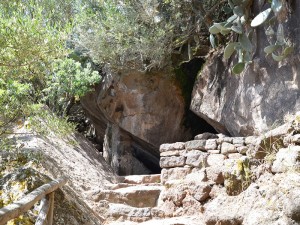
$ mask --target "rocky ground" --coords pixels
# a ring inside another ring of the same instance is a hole
[[[160,145],[160,164],[163,169],[161,174],[153,175],[136,175],[119,177],[114,174],[98,152],[79,135],[61,139],[52,134],[45,138],[31,133],[24,128],[18,129],[11,137],[15,142],[20,155],[21,152],[41,153],[37,160],[23,160],[23,164],[18,168],[7,165],[1,171],[0,184],[1,188],[0,197],[2,207],[19,198],[47,181],[63,176],[68,177],[69,181],[65,187],[56,192],[55,203],[55,224],[63,224],[72,225],[76,224],[147,225],[157,224],[166,225],[235,225],[244,224],[249,225],[260,224],[295,225],[300,223],[300,118],[298,114],[289,122],[261,136],[241,137],[228,137],[221,135],[206,133],[197,136],[191,141]],[[37,207],[10,224],[16,224],[20,221],[32,224],[36,216]],[[7,161],[9,154],[1,154],[2,166]],[[20,157],[16,160],[22,161]]]

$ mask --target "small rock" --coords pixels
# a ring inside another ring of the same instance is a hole
[[[256,141],[258,137],[254,136],[249,136],[245,138],[245,144],[247,145],[251,144],[255,145],[256,143]]]
[[[194,216],[203,212],[204,209],[201,203],[199,202],[193,197],[189,195],[187,195],[182,202],[182,205],[185,216],[186,215]]]
[[[161,174],[161,181],[164,185],[168,180],[176,180],[181,179],[191,172],[191,168],[172,168],[168,169],[162,169]]]
[[[197,150],[191,150],[186,153],[186,164],[190,166],[202,168],[207,166],[207,160],[208,154]]]
[[[240,146],[236,148],[239,153],[243,155],[246,155],[246,153],[248,149],[246,146]]]
[[[186,164],[185,163],[186,160],[184,156],[172,156],[170,157],[161,157],[160,160],[160,167],[163,168],[182,167]]]
[[[224,160],[225,160],[225,156],[222,154],[210,154],[207,159],[207,162],[208,166],[219,166],[219,167],[223,166]]]
[[[234,145],[243,146],[245,143],[245,138],[243,137],[234,137],[232,142]]]
[[[239,153],[232,153],[227,155],[229,159],[238,159],[242,157],[243,157],[243,155]]]
[[[185,143],[185,146],[187,150],[205,150],[205,148],[206,140],[192,140],[194,141],[189,141]]]
[[[207,152],[211,154],[220,154],[221,150],[220,149],[218,150],[208,150]]]
[[[183,142],[175,142],[177,143],[167,144],[162,144],[160,147],[160,152],[170,151],[175,150],[183,150],[185,147],[185,143]]]
[[[216,139],[210,139],[206,141],[205,149],[208,150],[213,150],[217,149],[217,144]]]
[[[219,137],[215,134],[206,132],[201,134],[200,134],[194,137],[196,138],[193,139],[198,140],[202,140],[215,139]]]
[[[208,199],[209,198],[209,194],[212,188],[211,187],[209,184],[202,182],[204,183],[197,184],[194,186],[190,186],[189,191],[190,189],[190,194],[198,201],[204,201]]]
[[[223,142],[221,148],[221,152],[222,154],[237,153],[237,151],[236,147],[232,144],[225,142]]]
[[[173,151],[169,151],[161,152],[160,155],[162,157],[177,156],[183,155],[185,152],[185,150],[171,150]]]
[[[272,172],[276,173],[285,172],[289,170],[299,170],[300,168],[300,146],[291,146],[287,148],[280,149],[276,155],[276,159],[273,164],[272,168]]]
[[[224,182],[224,177],[222,171],[222,167],[218,167],[215,166],[211,167],[207,167],[206,169],[207,179],[212,181],[217,184],[223,184]]]

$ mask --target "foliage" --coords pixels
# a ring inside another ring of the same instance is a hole
[[[25,124],[27,128],[32,130],[38,134],[45,136],[53,134],[53,133],[62,139],[68,140],[72,140],[71,139],[70,135],[75,131],[75,124],[68,122],[68,118],[64,117],[61,118],[56,115],[49,110],[47,106],[39,105],[40,104],[36,105],[32,105],[32,109],[36,109],[35,112],[30,115],[27,120]]]
[[[0,135],[5,132],[11,122],[13,122],[20,117],[24,116],[27,108],[27,104],[30,102],[30,98],[29,94],[31,89],[31,84],[23,84],[17,81],[10,79],[5,80],[0,78]]]
[[[90,70],[90,66],[84,69],[79,66],[81,65],[66,57],[70,50],[66,48],[67,42],[74,20],[75,14],[79,13],[81,9],[79,0],[68,0],[64,1],[48,0],[4,0],[0,2],[0,110],[0,134],[4,133],[8,129],[10,124],[26,117],[33,113],[31,105],[45,101],[49,103],[49,107],[53,106],[52,110],[61,113],[63,105],[71,99],[82,96],[85,92],[89,90],[89,86],[98,81],[100,77]],[[64,110],[62,114],[68,111]]]
[[[84,12],[77,21],[78,26],[75,30],[76,35],[72,38],[76,47],[86,51],[94,61],[100,64],[110,64],[111,67],[119,69],[126,68],[142,70],[160,69],[172,66],[172,55],[183,53],[183,46],[187,46],[188,50],[189,59],[192,58],[200,44],[202,26],[206,12],[204,9],[206,5],[208,8],[213,4],[221,4],[216,1],[189,1],[169,0],[159,1],[155,0],[141,1],[124,1],[108,0],[95,3],[91,9]],[[192,49],[193,43],[195,47]]]
[[[282,22],[286,19],[288,11],[288,6],[285,0],[284,1],[276,0],[272,0],[271,7],[261,12],[250,22],[251,8],[253,1],[251,0],[227,0],[233,15],[224,22],[218,23],[214,23],[209,30],[211,34],[211,42],[212,46],[216,46],[214,35],[219,34],[226,35],[232,33],[238,36],[237,41],[228,43],[224,51],[224,58],[229,59],[235,51],[238,53],[238,61],[232,68],[233,73],[238,74],[242,72],[247,64],[251,63],[254,48],[254,44],[250,42],[253,38],[255,28],[263,24],[267,24],[266,34],[270,43],[264,50],[267,55],[271,54],[273,59],[276,61],[280,61],[284,59],[293,51],[293,46],[285,40]],[[279,23],[276,34],[273,28],[276,23],[276,18]],[[273,18],[268,19],[271,14],[272,11],[274,14]]]
[[[91,90],[91,86],[99,82],[101,77],[97,71],[92,71],[91,64],[87,64],[87,68],[82,68],[81,64],[71,59],[66,58],[62,60],[57,60],[52,64],[51,73],[47,76],[46,81],[46,87],[43,91],[44,95],[44,101],[55,111],[63,115],[67,115],[69,107],[77,100]]]

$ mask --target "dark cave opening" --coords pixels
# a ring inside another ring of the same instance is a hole
[[[207,122],[202,118],[198,116],[189,109],[191,103],[192,95],[194,84],[197,78],[200,74],[201,69],[205,62],[205,60],[201,58],[195,58],[187,62],[182,63],[179,67],[175,69],[176,79],[177,79],[182,90],[182,93],[185,100],[186,108],[186,114],[184,124],[186,128],[190,129],[193,137],[197,135],[205,132],[214,133],[218,132]]]

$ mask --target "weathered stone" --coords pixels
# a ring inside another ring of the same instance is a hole
[[[210,193],[210,198],[214,199],[215,198],[219,196],[220,195],[225,195],[226,193],[226,189],[222,186],[224,185],[213,185],[212,189]]]
[[[197,140],[202,140],[215,139],[219,137],[215,134],[206,132],[207,133],[203,133],[196,136],[195,137],[194,139]]]
[[[207,181],[207,177],[206,174],[205,169],[194,168],[192,171],[192,173],[188,174],[185,178],[186,181],[189,182],[193,182],[193,181],[198,183],[199,182],[203,182]]]
[[[163,211],[164,216],[168,217],[172,217],[174,213],[176,210],[176,206],[172,200],[165,200],[160,206],[159,204],[159,208],[162,212]],[[160,214],[162,214],[161,211]]]
[[[290,146],[290,147],[282,149],[280,149],[276,155],[276,159],[273,164],[272,168],[272,172],[276,173],[285,172],[289,170],[296,170],[300,171],[300,146]]]
[[[221,152],[220,148],[219,150],[208,150],[207,152],[211,154],[220,154]]]
[[[207,161],[208,153],[206,153],[196,150],[191,150],[186,153],[186,164],[190,166],[202,168],[207,166]]]
[[[195,216],[196,215],[202,213],[204,209],[201,203],[196,200],[195,198],[189,195],[188,195],[183,199],[182,204],[183,210],[185,215]]]
[[[144,184],[159,183],[160,181],[160,174],[153,174],[151,175],[133,175],[121,177],[120,176],[119,181],[124,183],[131,184]]]
[[[161,182],[164,184],[166,181],[171,180],[176,180],[181,179],[191,172],[191,168],[171,168],[169,169],[162,169],[161,174]]]
[[[213,166],[211,167],[207,167],[206,169],[207,179],[212,181],[216,183],[217,184],[223,184],[224,182],[224,178],[222,170],[222,167]]]
[[[299,79],[300,75],[300,59],[297,54],[290,55],[288,59],[279,63],[265,58],[265,52],[260,50],[259,44],[265,47],[268,39],[264,32],[257,32],[253,46],[256,46],[258,50],[252,60],[251,66],[246,67],[240,76],[232,76],[232,67],[228,65],[228,61],[224,59],[222,50],[211,53],[195,83],[192,95],[192,99],[190,109],[213,126],[218,132],[229,133],[233,136],[243,136],[260,134],[271,129],[275,121],[283,121],[284,117],[289,113],[295,114],[299,109],[300,103]],[[291,32],[290,38],[296,46],[300,46],[299,33],[297,30],[299,22],[297,17],[293,18],[290,17],[283,28]],[[253,8],[258,10],[255,15],[259,14],[261,5],[259,1],[253,2]],[[292,6],[296,13],[300,12],[298,3]],[[285,74],[284,78],[281,74]]]
[[[245,155],[246,155],[246,153],[248,149],[248,147],[246,146],[240,146],[236,148],[239,153]]]
[[[207,162],[208,166],[219,166],[219,167],[223,166],[224,161],[226,157],[222,154],[210,154],[207,159]]]
[[[243,146],[245,143],[245,138],[243,137],[234,137],[232,141],[233,144],[237,146]]]
[[[209,198],[209,194],[211,190],[211,186],[208,184],[203,182],[193,185],[193,186],[191,185],[189,189],[191,195],[198,201],[204,201],[208,199]]]
[[[229,197],[221,192],[213,199],[205,204],[205,220],[206,224],[217,224],[217,222],[224,224],[267,225],[271,224],[282,225],[294,225],[299,224],[299,220],[300,200],[299,202],[300,190],[298,185],[300,182],[300,177],[298,173],[281,173],[273,175],[269,173],[266,173],[261,177],[254,183],[253,183],[244,191],[238,195]],[[239,221],[239,223],[229,223],[229,221]],[[210,195],[213,195],[214,190],[212,190]]]
[[[185,143],[185,148],[188,150],[205,150],[205,148],[206,140],[192,140],[194,141],[189,141]]]
[[[186,186],[183,184],[179,184],[177,185],[171,186],[168,190],[163,192],[161,197],[163,201],[167,201],[168,200],[173,202],[177,207],[182,205],[182,201],[185,197],[187,193],[187,186]]]
[[[217,144],[216,139],[210,139],[206,141],[205,148],[207,150],[216,150],[217,148]]]
[[[237,151],[236,147],[232,144],[225,142],[223,142],[221,148],[221,152],[222,154],[237,153]]]
[[[161,152],[160,155],[162,157],[177,156],[179,156],[185,154],[185,150],[171,150],[173,151],[169,151]]]
[[[232,145],[233,139],[232,137],[225,137],[222,139],[222,143],[223,142],[231,143]]]
[[[160,194],[162,188],[157,186],[133,186],[131,187],[123,188],[115,190],[104,190],[100,192],[95,200],[95,201],[106,200],[112,203],[117,203],[126,204],[133,207],[140,207],[138,208],[147,207],[152,207],[156,206],[156,203]]]
[[[255,145],[258,137],[256,136],[247,136],[245,139],[245,144],[247,145],[251,144]]]
[[[229,159],[241,159],[239,158],[243,157],[243,155],[239,153],[232,153],[227,155]]]
[[[284,142],[285,146],[288,146],[290,144],[298,144],[299,146],[300,142],[300,134],[295,134],[297,135],[290,135],[284,138]]]
[[[161,157],[160,162],[161,169],[162,168],[166,168],[179,167],[183,167],[185,164],[186,158],[183,156],[172,156],[170,157]]]
[[[183,150],[185,147],[185,143],[183,142],[175,142],[177,143],[168,144],[164,144],[160,145],[160,152],[164,152],[176,150]]]
[[[108,210],[109,216],[114,217],[116,220],[120,218],[121,217],[124,219],[131,220],[129,221],[142,222],[151,219],[151,208],[137,208],[126,205],[120,204],[114,204],[110,203],[109,205],[109,209]]]

